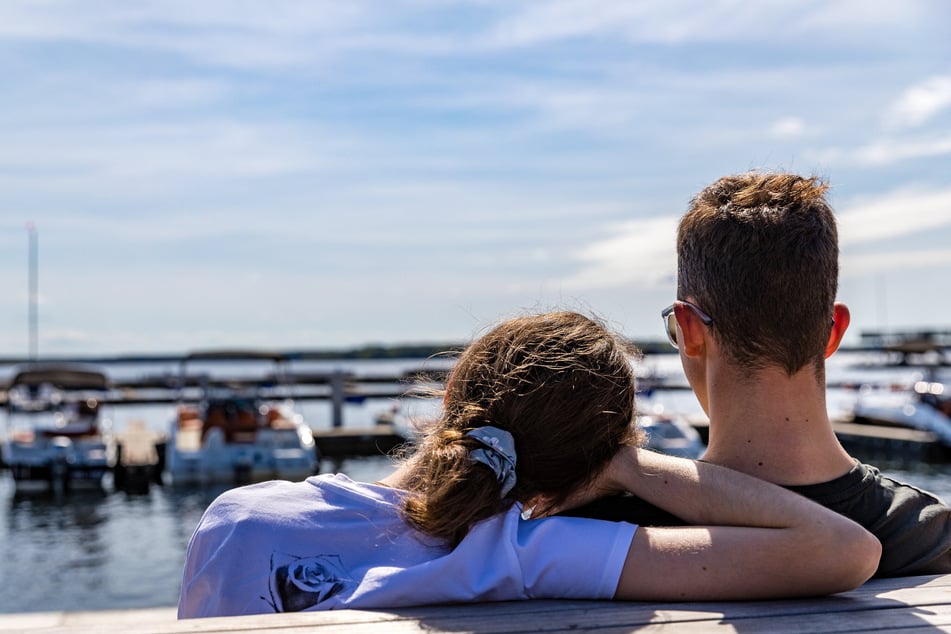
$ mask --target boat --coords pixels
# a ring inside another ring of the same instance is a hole
[[[646,433],[648,437],[647,447],[655,451],[669,455],[693,459],[699,459],[706,449],[699,432],[682,416],[665,410],[659,406],[648,412],[642,412],[638,414],[638,424]]]
[[[858,388],[852,410],[853,422],[890,426],[896,426],[931,432],[945,447],[951,447],[951,392],[944,383],[938,381],[918,380],[910,385],[901,384],[893,385],[863,385]]]
[[[253,387],[244,382],[238,387],[206,378],[200,389],[201,394],[197,404],[181,402],[171,423],[165,450],[163,481],[175,485],[225,483],[241,484],[273,479],[300,480],[318,472],[319,457],[312,431],[289,397],[279,398],[282,380],[266,382],[266,387]],[[260,353],[192,353],[182,364],[184,377],[184,364],[198,360],[231,360],[268,359],[281,363],[283,356]]]
[[[3,448],[4,464],[11,472],[17,491],[38,490],[60,491],[78,489],[102,488],[104,476],[110,471],[114,457],[108,434],[104,433],[100,412],[101,401],[110,388],[106,373],[93,366],[77,364],[34,363],[17,367],[7,386],[7,422]]]

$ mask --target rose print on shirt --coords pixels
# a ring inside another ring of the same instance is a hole
[[[292,612],[304,610],[315,606],[340,592],[351,579],[347,576],[339,556],[323,554],[309,557],[301,557],[275,552],[271,555],[271,570],[269,582],[270,600],[264,598],[276,612]]]

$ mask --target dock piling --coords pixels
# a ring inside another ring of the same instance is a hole
[[[340,370],[336,370],[331,373],[330,378],[332,409],[331,419],[333,428],[339,428],[343,426],[343,406],[345,398],[345,388],[346,374]]]

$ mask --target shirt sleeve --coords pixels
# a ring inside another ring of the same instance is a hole
[[[517,549],[522,567],[527,598],[613,599],[637,526],[633,524],[567,517],[554,517],[532,521],[523,521],[519,524]]]
[[[514,506],[504,514],[490,518],[476,525],[456,548],[417,564],[400,569],[375,567],[367,572],[356,591],[343,607],[374,607],[482,601],[505,601],[525,599],[613,599],[636,528],[634,524],[577,518],[558,517],[521,521],[518,507]]]

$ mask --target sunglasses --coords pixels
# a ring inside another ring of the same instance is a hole
[[[661,316],[664,321],[666,333],[669,341],[673,347],[678,348],[677,337],[677,323],[674,311],[675,302],[661,311]],[[706,326],[712,325],[713,319],[701,309],[690,302],[682,300],[677,300],[681,303],[687,306],[694,311]]]

